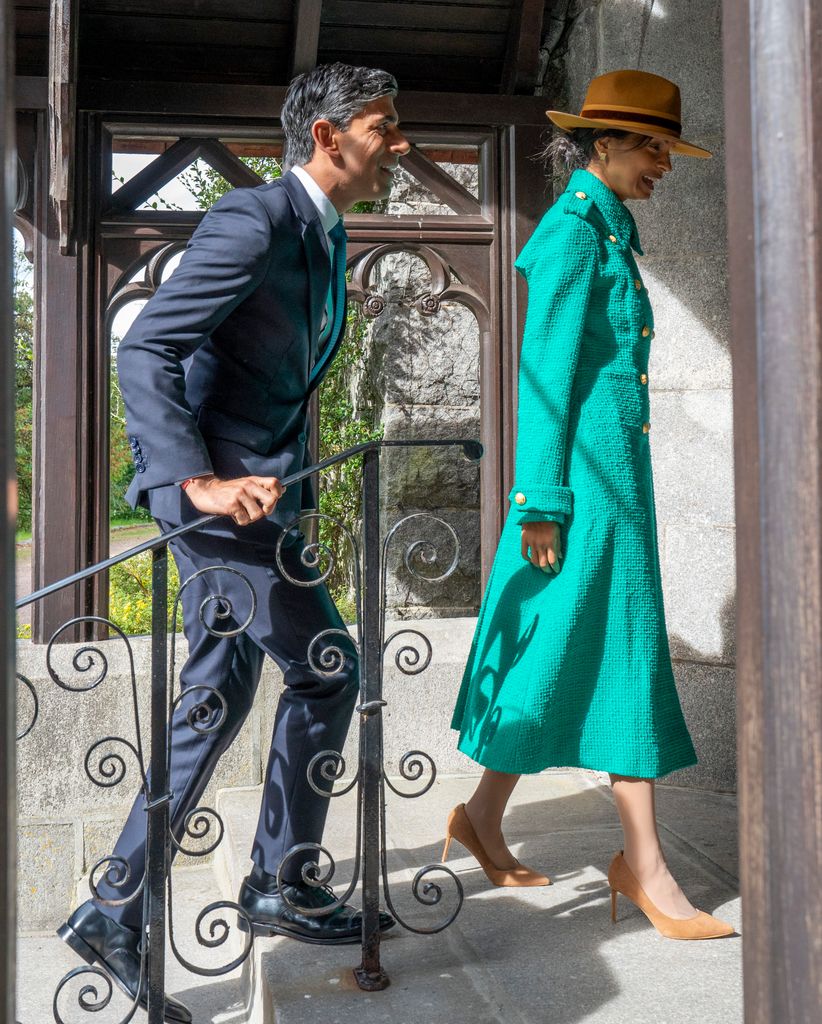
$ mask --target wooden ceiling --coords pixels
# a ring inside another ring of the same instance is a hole
[[[472,93],[532,94],[537,83],[541,29],[550,0],[310,0],[51,0],[58,7],[74,6],[79,18],[78,81],[114,79],[121,81],[285,85],[294,74],[318,63],[337,61],[383,67],[395,74],[403,90]],[[48,75],[48,29],[50,0],[25,0],[16,4],[17,75],[42,76]]]

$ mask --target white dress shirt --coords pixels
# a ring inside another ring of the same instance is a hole
[[[316,208],[326,237],[326,241],[333,271],[334,244],[330,237],[330,232],[341,219],[336,209],[328,197],[312,177],[303,167],[295,166],[290,170],[298,179],[305,189]],[[319,340],[319,347],[322,348],[326,341],[333,321],[333,291],[334,283],[332,274]]]

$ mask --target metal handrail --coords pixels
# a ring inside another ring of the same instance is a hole
[[[15,601],[15,609],[21,609],[65,588],[97,574],[146,551],[154,550],[164,546],[171,540],[200,528],[225,516],[221,514],[209,514],[146,541],[127,550],[66,577]],[[281,479],[280,483],[287,488],[322,470],[343,462],[358,454],[387,447],[413,447],[429,445],[430,441],[392,440],[375,440],[357,445]],[[437,440],[437,446],[461,445],[467,457],[472,461],[478,461],[482,456],[483,448],[478,442],[461,440]]]
[[[353,970],[358,987],[371,992],[386,987],[389,979],[380,962],[380,891],[396,921],[408,931],[429,935],[447,928],[460,911],[464,893],[458,876],[442,863],[430,863],[417,870],[410,888],[415,900],[429,909],[442,904],[439,921],[424,924],[406,919],[391,898],[385,846],[386,786],[403,798],[422,797],[434,783],[437,765],[423,750],[409,751],[400,761],[401,775],[414,786],[400,789],[390,783],[383,760],[383,663],[392,640],[405,635],[404,645],[394,656],[396,668],[405,675],[416,675],[430,664],[432,645],[419,629],[400,629],[385,639],[389,544],[408,523],[427,519],[443,528],[453,545],[453,557],[431,572],[419,573],[413,563],[437,566],[438,548],[429,540],[407,541],[403,565],[413,576],[429,584],[446,580],[457,568],[460,551],[458,534],[448,522],[431,512],[415,512],[396,522],[381,541],[380,452],[387,447],[459,447],[467,461],[478,462],[484,452],[479,440],[463,439],[369,441],[352,447],[280,480],[287,487],[355,456],[363,456],[361,529],[357,538],[339,518],[303,509],[293,522],[323,520],[336,525],[347,536],[353,558],[357,627],[354,639],[343,629],[323,629],[307,646],[308,665],[323,676],[335,673],[346,656],[336,634],[353,643],[359,658],[359,736],[357,769],[353,781],[338,789],[333,786],[346,766],[340,750],[320,750],[307,766],[306,781],[315,792],[328,799],[356,790],[356,848],[354,873],[345,892],[320,909],[293,902],[282,885],[285,867],[296,856],[310,858],[301,868],[306,885],[322,886],[334,875],[334,858],[320,842],[295,844],[282,858],[276,872],[280,896],[288,907],[307,916],[318,916],[344,904],[360,880],[362,884],[361,964]],[[97,778],[89,765],[102,743],[123,744],[138,758],[146,811],[145,870],[135,890],[118,896],[129,877],[126,861],[115,853],[98,861],[90,871],[91,897],[114,906],[142,899],[142,927],[146,937],[140,956],[140,978],[126,1024],[145,992],[149,1024],[160,1024],[165,1018],[165,954],[167,942],[178,962],[192,973],[214,977],[235,970],[252,952],[254,929],[251,919],[239,904],[221,898],[199,911],[194,932],[200,946],[220,946],[230,928],[223,917],[214,922],[226,931],[222,938],[206,937],[201,925],[207,915],[229,909],[237,914],[239,927],[249,937],[231,963],[209,968],[197,966],[181,954],[174,939],[170,861],[175,849],[198,857],[212,851],[225,830],[218,812],[203,805],[188,812],[207,826],[185,834],[201,839],[214,827],[217,840],[203,850],[188,849],[170,827],[170,728],[184,692],[176,698],[174,637],[181,592],[193,579],[228,568],[251,589],[251,615],[236,629],[205,628],[215,637],[231,637],[246,631],[257,603],[250,582],[236,569],[218,565],[199,570],[177,591],[173,620],[168,624],[168,542],[224,517],[216,514],[200,517],[32,593],[16,602],[18,609],[151,550],[150,766],[145,765],[133,656],[128,636],[112,621],[91,615],[72,619],[53,634],[45,654],[49,676],[59,687],[74,692],[93,689],[108,669],[104,652],[87,643],[71,662],[73,670],[85,672],[99,656],[103,674],[88,687],[67,682],[50,661],[53,648],[63,630],[84,623],[108,624],[129,650],[137,746],[117,734],[97,741],[87,751],[85,769],[92,782],[106,787],[119,784],[126,772],[114,778],[104,756]],[[94,984],[86,984],[75,995],[81,1008],[92,1013],[108,1004],[106,994],[95,1002],[88,998],[106,972],[95,965],[75,968],[63,976],[53,995],[53,1013],[58,1024],[65,1022],[58,1007],[69,998],[68,988],[94,974]],[[192,687],[196,704],[185,715],[193,732],[214,731],[229,707],[217,688],[202,684]],[[275,555],[283,580],[301,586],[322,586],[335,564],[333,552],[315,540],[304,549],[301,564],[314,570],[311,581],[292,578]],[[19,673],[16,681],[34,700],[31,720],[17,739],[27,736],[38,720],[39,704],[33,684]],[[219,600],[222,618],[234,614],[229,596],[216,591],[207,600]],[[204,726],[197,710],[209,712],[209,700],[218,704],[215,720]],[[116,895],[104,896],[96,886],[104,881]],[[312,653],[318,641],[325,643],[318,662]],[[321,553],[330,562],[322,572],[317,568]],[[320,858],[327,858],[329,868],[321,869]]]

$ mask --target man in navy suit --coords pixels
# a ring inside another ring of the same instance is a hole
[[[196,806],[219,758],[233,740],[250,710],[266,653],[282,667],[285,686],[277,709],[250,872],[238,897],[256,932],[320,943],[357,942],[361,926],[360,913],[346,904],[319,916],[302,914],[289,903],[314,910],[336,902],[328,888],[306,886],[300,872],[312,851],[287,859],[284,866],[285,902],[275,879],[283,856],[294,844],[321,842],[328,801],[309,786],[306,767],[319,751],[342,749],[359,687],[355,647],[333,635],[310,645],[319,634],[345,627],[324,585],[303,587],[288,580],[316,580],[316,572],[302,564],[303,537],[288,525],[313,503],[308,486],[284,490],[278,480],[308,465],[308,402],[340,344],[345,326],[345,236],[340,215],[357,202],[387,197],[401,155],[409,151],[393,105],[398,85],[387,72],[336,64],[319,67],[291,82],[282,111],[289,171],[268,185],[229,192],[203,217],[177,269],[145,306],[119,347],[118,366],[136,472],[129,494],[132,503],[147,506],[164,531],[209,512],[223,516],[212,525],[179,538],[172,547],[183,580],[214,565],[242,572],[256,593],[257,609],[247,629],[232,636],[251,612],[247,591],[231,571],[206,572],[184,588],[183,610],[189,657],[180,675],[185,697],[173,716],[171,732],[170,819],[174,838],[183,842],[187,817]],[[138,992],[141,897],[116,907],[89,900],[73,913],[59,933],[87,962],[101,967],[132,997]],[[146,820],[143,795],[138,796],[114,852],[118,869],[127,864],[130,878],[118,886],[114,868],[97,885],[101,898],[118,901],[135,891],[144,875]],[[166,996],[165,1020],[188,1023],[192,1014],[178,1001]],[[342,647],[332,675],[316,670],[328,646]],[[209,719],[193,729],[186,716],[193,706],[205,703]],[[222,593],[233,609],[227,620],[225,604],[207,598]],[[382,914],[383,928],[394,922]]]

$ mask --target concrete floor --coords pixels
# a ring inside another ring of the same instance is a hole
[[[196,1024],[240,1022],[291,1024],[520,1024],[738,1024],[741,1020],[741,938],[704,942],[678,942],[662,938],[627,900],[620,899],[618,924],[612,925],[605,872],[621,836],[608,786],[592,772],[551,772],[524,778],[516,790],[506,822],[507,838],[522,861],[550,873],[555,883],[549,888],[518,890],[491,888],[469,854],[454,842],[449,863],[464,885],[465,902],[454,924],[436,935],[418,935],[395,927],[382,944],[380,957],[392,983],[385,991],[368,994],[357,990],[350,971],[360,962],[357,946],[317,947],[282,938],[258,940],[246,966],[223,978],[193,978],[169,955],[169,990],[191,1006]],[[735,798],[731,795],[659,786],[658,805],[663,841],[672,869],[695,904],[740,927],[737,870]],[[425,909],[412,898],[410,883],[419,867],[439,859],[446,813],[472,791],[470,777],[439,778],[429,793],[409,801],[388,794],[389,879],[396,909],[417,927],[434,924],[453,891],[445,886],[441,907]],[[206,902],[233,894],[247,866],[246,854],[257,816],[258,789],[224,791],[218,806],[227,826],[223,849],[212,867],[175,869],[176,932],[182,954],[204,966],[227,961],[235,948],[230,942],[216,952],[199,948],[193,937],[193,919]],[[50,1006],[55,983],[75,963],[66,947],[51,937],[27,936],[19,945],[19,1024],[44,1024],[52,1019]],[[335,886],[345,885],[354,867],[353,795],[332,800],[325,843],[337,860]],[[96,1015],[66,1010],[66,1023],[85,1019],[104,1024],[122,1019],[113,1003]]]

